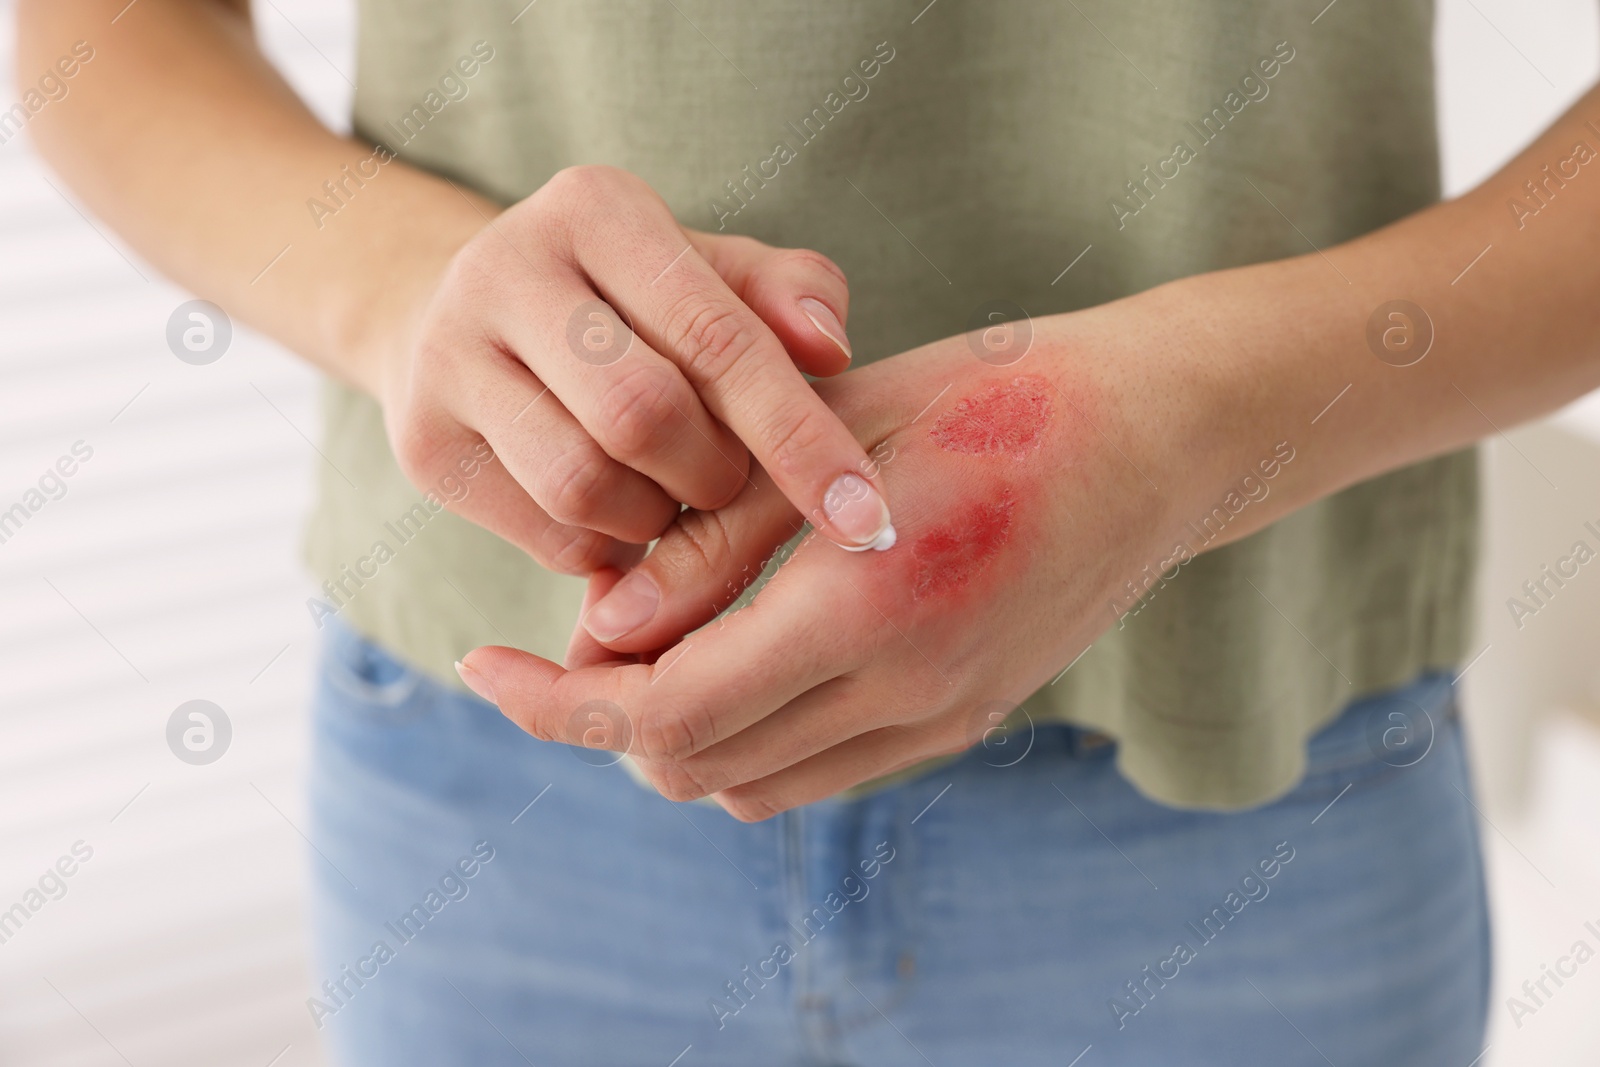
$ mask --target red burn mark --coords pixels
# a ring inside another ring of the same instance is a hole
[[[929,532],[914,544],[912,552],[916,567],[913,582],[913,595],[918,601],[952,592],[963,587],[991,561],[1010,537],[1014,500],[1008,493],[995,502],[976,505],[962,521],[952,523]]]
[[[973,455],[1008,455],[1020,457],[1037,448],[1052,411],[1048,383],[1038,376],[1023,376],[990,387],[963,399],[936,421],[929,434],[944,450]]]

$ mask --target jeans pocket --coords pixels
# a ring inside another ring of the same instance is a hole
[[[422,673],[347,626],[330,619],[324,636],[319,670],[325,705],[335,714],[351,715],[371,721],[396,725],[410,723],[425,714],[432,705],[432,688]]]

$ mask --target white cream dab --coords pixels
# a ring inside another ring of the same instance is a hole
[[[893,525],[889,524],[878,534],[874,540],[864,545],[857,546],[845,545],[839,546],[848,551],[859,552],[870,550],[885,551],[894,546],[897,539],[897,534]]]

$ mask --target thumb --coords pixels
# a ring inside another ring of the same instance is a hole
[[[802,372],[821,377],[836,375],[850,366],[851,350],[845,329],[849,300],[848,283],[842,270],[827,257],[813,250],[777,248],[751,238],[686,231],[687,238],[730,288],[775,333]]]
[[[602,567],[590,575],[580,611],[580,622],[571,636],[562,667],[569,671],[608,664],[637,662],[636,657],[617,654],[599,644],[581,624],[591,608],[617,585],[624,576],[622,571],[609,567]]]
[[[653,551],[613,586],[597,584],[592,589],[605,592],[586,607],[581,626],[584,636],[616,652],[645,653],[667,646],[711,619],[736,600],[770,561],[775,551],[801,529],[805,521],[779,491],[764,470],[752,470],[753,480],[732,503],[717,511],[687,511],[663,534]],[[573,645],[598,660],[602,655],[576,636]]]

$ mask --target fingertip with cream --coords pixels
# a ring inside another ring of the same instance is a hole
[[[890,524],[884,528],[872,542],[864,545],[841,545],[845,550],[855,552],[863,552],[871,550],[880,551],[885,551],[893,547],[897,540],[897,533],[894,526]]]
[[[823,514],[832,528],[839,536],[841,546],[855,550],[871,548],[886,548],[893,544],[894,535],[889,508],[876,488],[859,474],[848,472],[838,476],[824,495]]]

